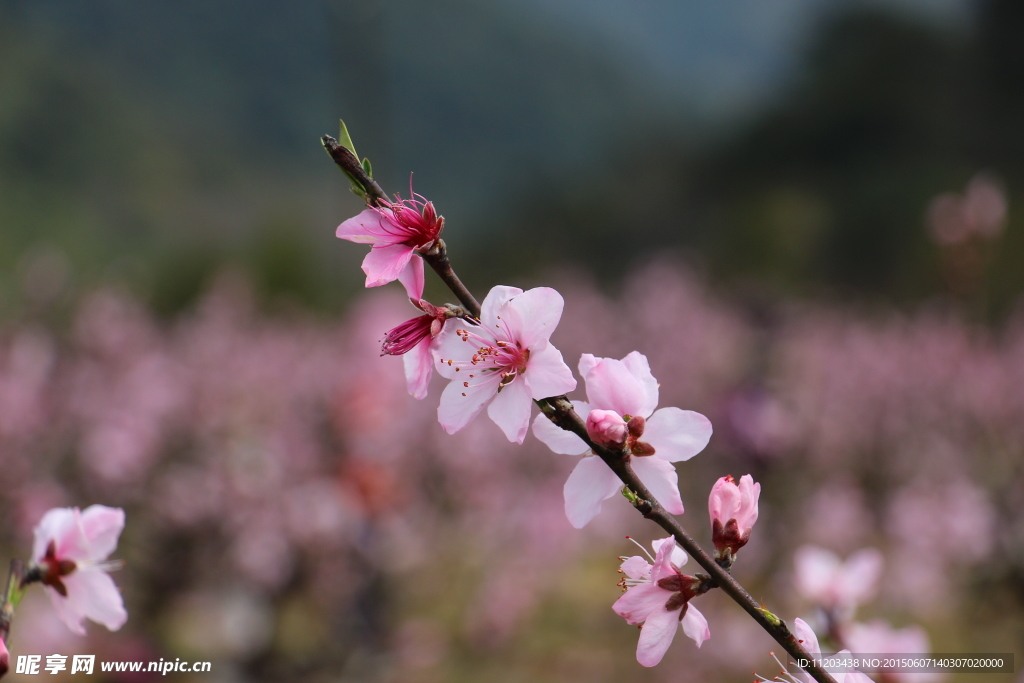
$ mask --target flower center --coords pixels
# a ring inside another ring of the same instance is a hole
[[[491,332],[484,327],[457,329],[456,333],[462,341],[478,346],[469,361],[457,361],[453,359],[441,359],[441,362],[455,367],[457,372],[468,370],[468,377],[463,383],[463,387],[468,389],[495,382],[498,384],[496,391],[500,392],[505,386],[512,383],[527,370],[530,354],[530,349],[523,349],[517,341],[495,338]]]

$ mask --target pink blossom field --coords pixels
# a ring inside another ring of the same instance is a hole
[[[518,447],[482,416],[451,437],[438,424],[439,377],[421,402],[408,395],[401,359],[380,355],[383,334],[416,313],[395,285],[362,293],[339,319],[300,310],[262,313],[244,277],[224,272],[192,309],[166,320],[117,287],[84,293],[65,311],[43,298],[0,327],[0,507],[6,556],[27,556],[34,527],[48,508],[101,503],[125,509],[127,520],[116,555],[125,565],[111,574],[123,594],[129,621],[115,634],[90,623],[84,639],[63,627],[39,590],[22,602],[9,645],[12,652],[90,652],[109,659],[187,658],[213,661],[213,673],[180,675],[180,681],[730,681],[777,675],[776,644],[718,590],[699,601],[711,635],[701,648],[680,637],[655,669],[635,661],[636,632],[610,609],[621,593],[618,557],[638,554],[627,534],[646,545],[658,532],[616,494],[582,532],[572,528],[563,509],[563,486],[578,457],[553,453],[530,432]],[[700,275],[673,261],[657,261],[632,271],[612,298],[578,273],[552,274],[547,281],[565,297],[565,312],[552,338],[572,369],[586,351],[617,358],[642,349],[660,386],[661,403],[706,414],[715,431],[703,453],[677,466],[685,527],[704,545],[712,538],[706,496],[718,477],[751,474],[762,488],[759,519],[732,572],[749,590],[789,621],[800,616],[822,635],[826,615],[842,617],[843,643],[866,653],[901,642],[933,652],[1013,652],[1024,657],[1024,615],[1006,606],[1020,603],[1024,559],[1024,318],[1012,315],[998,327],[973,324],[957,305],[938,301],[907,311],[785,300],[761,306],[713,291]],[[990,683],[1014,680],[1008,673],[976,677]],[[942,680],[942,676],[919,674],[901,680]]]

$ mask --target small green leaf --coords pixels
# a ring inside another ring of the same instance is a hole
[[[372,167],[369,159],[365,157],[362,160],[362,166],[368,177],[372,178],[373,176],[372,171]]]
[[[636,505],[640,499],[628,486],[622,488],[621,493],[632,504]]]
[[[339,119],[339,124],[340,124],[338,141],[340,145],[352,152],[358,159],[358,154],[356,152],[348,130],[343,120]]]

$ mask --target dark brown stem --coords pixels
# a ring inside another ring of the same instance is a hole
[[[421,253],[425,262],[430,265],[433,269],[455,295],[469,314],[475,318],[479,319],[481,312],[480,304],[460,280],[453,270],[447,255],[446,246],[443,240],[437,238],[431,248]]]
[[[337,140],[329,135],[325,135],[321,139],[322,144],[335,163],[352,179],[360,184],[364,191],[367,204],[378,206],[388,201],[388,197],[374,180],[368,176],[358,158],[347,148],[339,144]]]

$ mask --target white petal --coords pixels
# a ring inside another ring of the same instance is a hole
[[[122,597],[113,580],[106,572],[95,568],[82,568],[65,577],[64,582],[68,592],[67,602],[71,611],[103,625],[112,631],[118,630],[128,620]]]
[[[564,486],[565,510],[570,523],[576,528],[582,528],[599,513],[603,502],[617,493],[621,486],[620,480],[598,456],[587,456],[582,458],[568,478]]]
[[[699,413],[672,407],[658,410],[647,420],[642,440],[654,447],[657,457],[670,462],[687,460],[700,452],[707,446],[712,434],[712,427],[710,421]]]
[[[442,330],[431,344],[431,350],[438,373],[448,379],[469,381],[468,374],[476,374],[475,380],[481,379],[481,374],[474,371],[470,365],[470,361],[480,347],[472,341],[466,341],[458,335],[458,330],[467,330],[472,333],[477,333],[481,331],[480,326],[471,325],[463,320],[452,319],[447,321]]]
[[[499,322],[497,319],[499,309],[507,303],[510,299],[523,293],[520,288],[499,285],[492,288],[487,295],[481,305],[481,314],[480,318],[483,323],[492,327]]]
[[[63,545],[77,545],[73,539],[77,537],[79,532],[78,522],[73,508],[55,508],[46,512],[34,530],[33,561],[38,563],[45,555],[49,544],[52,540],[59,551]],[[85,555],[77,554],[78,559]],[[72,540],[70,544],[65,541]]]
[[[707,620],[702,614],[691,602],[686,613],[680,623],[685,635],[692,639],[696,644],[698,648],[710,637],[710,632]]]
[[[114,551],[125,523],[125,512],[119,508],[113,508],[101,505],[92,505],[84,510],[81,514],[80,521],[82,529],[89,543],[89,555],[87,559],[97,562],[107,559]]]
[[[676,545],[672,552],[671,561],[677,568],[685,565],[688,560],[688,556],[684,550]],[[662,545],[673,537],[668,537],[663,539],[656,539],[652,541],[652,546],[656,553]]]
[[[538,349],[531,350],[531,355],[523,375],[529,386],[532,398],[539,399],[563,395],[576,388],[576,381],[572,374],[570,369],[564,362],[560,351],[551,344],[546,344]]]
[[[643,408],[645,401],[645,393],[641,384],[621,360],[605,358],[592,367],[584,378],[586,382],[588,402],[596,409],[612,410],[622,415],[637,416]]]
[[[429,384],[433,372],[434,364],[431,349],[431,344],[428,339],[424,339],[412,349],[403,356],[403,364],[409,393],[419,401],[427,396]]]
[[[581,377],[585,378],[592,368],[598,364],[604,358],[600,358],[588,353],[581,354],[581,357],[578,366],[578,372]]]
[[[488,415],[502,430],[508,439],[515,443],[522,443],[529,429],[529,423],[531,411],[533,404],[527,385],[520,378],[506,385],[498,391],[496,396],[488,407]]]
[[[678,478],[674,466],[670,463],[654,456],[638,457],[633,456],[631,460],[632,469],[644,484],[668,512],[672,514],[683,514],[683,506],[678,489]]]
[[[678,629],[679,610],[668,610],[661,606],[650,614],[642,627],[637,648],[637,659],[640,664],[646,667],[652,667],[659,663],[670,646]],[[665,595],[669,595],[666,590]]]
[[[510,329],[523,347],[531,350],[546,344],[559,322],[564,306],[564,300],[556,290],[546,287],[537,287],[529,290],[511,299],[506,307]]]
[[[453,434],[465,427],[473,418],[477,416],[487,402],[496,394],[498,381],[494,379],[485,383],[481,383],[464,387],[463,382],[459,380],[455,380],[449,383],[442,394],[438,409],[438,419],[440,424],[449,434]]]
[[[627,577],[633,579],[637,579],[650,578],[652,566],[646,559],[640,556],[631,556],[621,563],[620,568]]]
[[[533,421],[533,432],[535,436],[555,453],[571,455],[580,455],[586,452],[589,448],[585,442],[574,433],[556,426],[543,414],[539,414]],[[580,401],[573,401],[572,403],[578,414],[582,416],[584,420],[589,412],[589,405]]]
[[[646,357],[635,350],[622,359],[623,363],[637,379],[644,391],[644,400],[639,415],[646,418],[652,414],[657,407],[659,399],[659,386],[657,380],[653,377]]]

